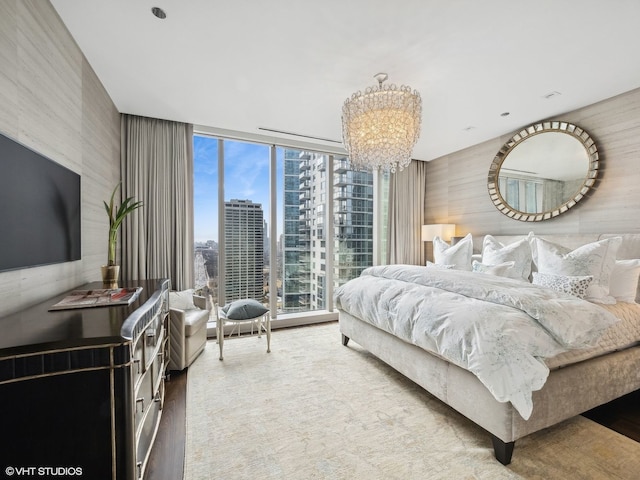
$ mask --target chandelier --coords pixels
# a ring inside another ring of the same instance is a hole
[[[357,170],[388,170],[394,172],[408,166],[411,161],[412,150],[419,137],[421,121],[422,103],[419,93],[407,86],[383,85],[388,76],[384,72],[374,76],[378,82],[378,86],[368,87],[364,93],[358,91],[345,101],[342,111],[342,126],[343,142],[349,154],[352,167]]]

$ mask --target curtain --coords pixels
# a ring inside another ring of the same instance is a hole
[[[122,198],[133,197],[137,201],[142,201],[144,205],[126,218],[122,225],[121,278],[138,279],[170,278],[173,289],[180,290],[192,287],[194,279],[193,204],[193,125],[123,114],[121,118],[121,158]]]
[[[424,265],[426,260],[424,252],[424,245],[421,239],[421,227],[423,223],[426,182],[426,162],[413,160],[406,169],[390,174],[389,187],[388,241],[387,258],[387,264],[415,264]]]

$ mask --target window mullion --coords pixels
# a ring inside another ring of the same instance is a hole
[[[269,224],[269,303],[271,318],[277,318],[277,281],[278,277],[277,244],[278,235],[277,228],[278,224],[277,213],[277,170],[276,145],[270,145],[270,182],[269,197],[270,201]]]
[[[226,304],[226,294],[225,287],[226,279],[225,268],[226,264],[225,247],[225,214],[224,207],[225,203],[224,178],[224,139],[217,139],[218,153],[218,240],[218,303],[222,305]]]
[[[326,206],[324,214],[325,234],[326,262],[326,269],[325,284],[326,292],[325,296],[326,302],[325,304],[328,311],[334,311],[333,297],[334,285],[334,244],[335,240],[334,227],[334,173],[334,155],[328,155],[327,166],[327,177],[326,184],[327,188],[326,201]]]

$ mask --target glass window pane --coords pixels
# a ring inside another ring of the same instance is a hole
[[[334,288],[359,275],[363,269],[373,264],[373,174],[365,172],[350,171],[348,158],[334,158],[334,172],[328,172],[329,154],[280,147],[276,147],[275,172],[270,172],[270,146],[194,134],[194,234],[196,241],[196,288],[209,288],[214,300],[219,304],[242,298],[254,298],[268,305],[270,292],[270,267],[274,268],[276,285],[272,291],[277,294],[277,313],[291,313],[323,310],[328,307],[327,282],[332,282]],[[223,143],[224,185],[218,171],[218,141]],[[270,223],[277,225],[277,249],[270,253]],[[218,190],[224,188],[224,205],[218,209]],[[270,192],[270,174],[275,176],[276,192]],[[276,212],[270,212],[271,195],[275,196]],[[333,211],[327,211],[327,198],[333,198]],[[334,238],[327,239],[330,224],[334,227]],[[327,245],[332,246],[333,254],[328,256]],[[217,218],[220,210],[224,218]],[[217,298],[221,291],[225,296]],[[220,243],[225,246],[220,252]]]
[[[283,262],[280,279],[279,291],[282,301],[282,311],[286,313],[309,311],[327,308],[324,293],[324,278],[322,274],[324,262],[321,256],[325,253],[324,242],[324,230],[320,227],[324,222],[324,205],[320,202],[323,185],[321,172],[326,169],[326,155],[291,149],[278,149],[278,159],[283,158],[284,194],[283,210],[284,232],[281,243],[283,251],[282,256]]]
[[[269,146],[229,140],[224,140],[224,183],[225,201],[224,208],[225,262],[224,266],[225,302],[249,298],[268,304],[266,295],[268,278],[268,244],[269,187]]]
[[[334,283],[336,287],[355,277],[359,276],[363,269],[373,264],[373,174],[369,172],[356,171],[350,170],[350,165],[346,157],[334,159],[334,227],[335,231],[334,252]]]
[[[525,213],[537,213],[537,203],[536,194],[537,192],[536,187],[536,183],[532,181],[525,181],[526,201],[526,208]]]
[[[194,135],[193,139],[194,155],[194,237],[195,241],[194,276],[194,288],[199,289],[205,289],[205,294],[211,295],[214,302],[218,303],[218,222],[217,218],[218,204],[218,154],[217,139],[204,136]]]
[[[517,179],[508,178],[507,180],[506,201],[512,208],[517,210],[520,208],[519,205],[520,194],[519,189],[519,180]]]

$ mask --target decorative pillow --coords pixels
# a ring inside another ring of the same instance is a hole
[[[506,262],[494,265],[488,265],[474,260],[472,264],[472,271],[475,272],[505,277],[513,278],[511,273],[514,268],[515,262],[513,261]]]
[[[531,274],[532,257],[530,244],[527,237],[508,245],[504,245],[498,241],[491,235],[486,235],[483,240],[482,257],[482,263],[490,265],[495,265],[510,261],[514,261],[514,267],[510,270],[506,276],[510,278],[520,279],[529,282],[529,278]]]
[[[473,252],[472,234],[468,234],[455,245],[451,246],[446,242],[442,240],[437,235],[433,240],[433,245],[434,263],[441,265],[455,265],[452,268],[471,271],[471,259]]]
[[[439,264],[434,263],[429,261],[426,262],[426,267],[431,268],[443,270],[447,270],[454,269],[455,265]]]
[[[256,318],[264,314],[269,311],[269,309],[254,299],[245,299],[231,302],[220,309],[225,313],[225,317],[231,320],[244,320]]]
[[[192,289],[181,291],[169,291],[169,306],[174,309],[183,310],[195,309],[196,307],[193,300],[194,290]]]
[[[565,293],[584,299],[588,289],[593,280],[593,276],[568,276],[549,274],[537,272],[533,272],[533,284],[539,285],[545,287],[550,288],[558,292]]]
[[[640,272],[640,259],[633,259],[629,260],[616,260],[613,271],[611,276],[609,294],[618,301],[629,303],[635,303]]]
[[[593,276],[593,280],[584,298],[595,303],[610,304],[615,303],[615,298],[609,295],[609,286],[611,274],[615,265],[617,252],[622,242],[622,237],[613,237],[584,245],[574,250],[569,249],[538,237],[531,237],[533,257],[537,267],[537,272],[568,276]]]

